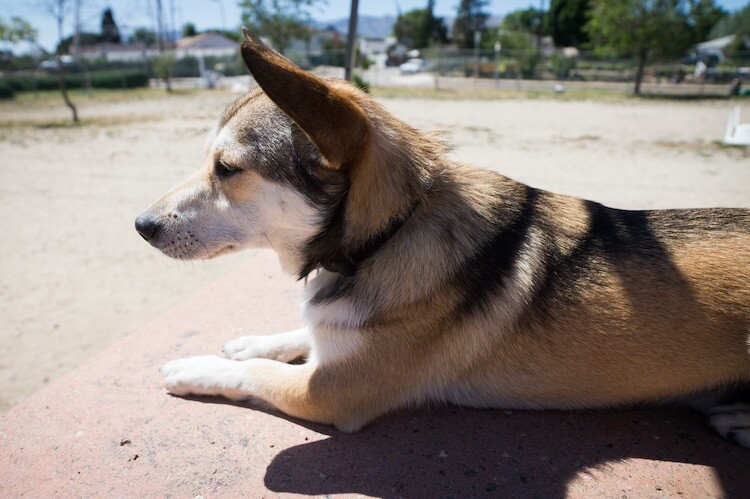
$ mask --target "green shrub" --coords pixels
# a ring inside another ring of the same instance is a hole
[[[14,90],[10,83],[4,80],[0,80],[0,100],[5,100],[14,98]]]
[[[370,93],[370,84],[363,79],[360,75],[355,73],[354,75],[353,73],[353,79],[352,81],[353,85],[357,87],[367,93]]]
[[[130,70],[126,71],[112,70],[103,70],[89,72],[89,80],[92,88],[114,89],[143,87],[148,85],[149,74],[142,70]],[[15,92],[54,90],[59,88],[58,75],[45,73],[38,73],[34,75],[10,76],[5,80]],[[85,87],[85,78],[83,73],[68,73],[65,78],[66,87],[70,89],[79,89]]]
[[[176,61],[174,54],[170,52],[164,52],[155,59],[153,61],[153,67],[155,72],[158,77],[163,78],[167,78],[173,76],[172,71],[175,67]]]

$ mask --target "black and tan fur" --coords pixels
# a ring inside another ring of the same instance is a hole
[[[446,401],[474,407],[521,408],[581,408],[678,399],[701,401],[719,432],[750,447],[750,406],[729,399],[750,384],[750,209],[621,211],[592,202],[538,190],[495,173],[450,162],[439,138],[419,132],[390,115],[370,97],[342,81],[321,79],[302,71],[247,33],[242,55],[261,88],[236,101],[222,117],[203,170],[173,190],[138,218],[137,229],[155,246],[176,258],[206,258],[247,247],[274,247],[286,272],[307,280],[306,329],[269,337],[243,337],[224,345],[225,358],[209,356],[177,360],[162,367],[166,387],[174,394],[207,394],[238,398],[257,397],[290,415],[353,431],[394,408],[430,401]],[[286,364],[300,355],[308,359],[304,364]]]

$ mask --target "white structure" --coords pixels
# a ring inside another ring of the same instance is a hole
[[[237,42],[217,33],[205,33],[196,36],[183,38],[177,41],[175,45],[175,57],[179,59],[190,56],[195,57],[230,57],[238,53],[240,44]]]
[[[147,47],[143,44],[124,44],[102,43],[101,44],[79,47],[78,55],[86,59],[104,59],[109,62],[139,62],[147,58],[157,57],[159,53],[157,47]]]
[[[295,38],[291,40],[289,45],[284,53],[302,53],[312,55],[320,55],[329,47],[334,49],[345,50],[346,39],[334,29],[312,29],[309,40]]]
[[[740,122],[740,107],[736,106],[730,113],[725,131],[724,144],[731,145],[750,146],[750,123],[742,124]]]

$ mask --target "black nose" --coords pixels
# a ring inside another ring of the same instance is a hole
[[[147,241],[149,241],[155,237],[158,232],[160,226],[159,223],[150,216],[145,213],[138,216],[135,221],[135,227],[137,232]]]

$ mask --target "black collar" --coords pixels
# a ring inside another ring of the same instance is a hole
[[[348,251],[341,246],[344,239],[345,215],[347,197],[346,193],[339,202],[332,215],[319,233],[308,243],[306,253],[308,257],[307,262],[299,274],[298,279],[306,278],[313,270],[321,267],[331,272],[338,273],[346,277],[351,277],[356,274],[359,266],[383,247],[409,219],[419,204],[419,200],[414,203],[406,212],[392,218],[385,229],[373,236],[366,242],[353,250]]]

